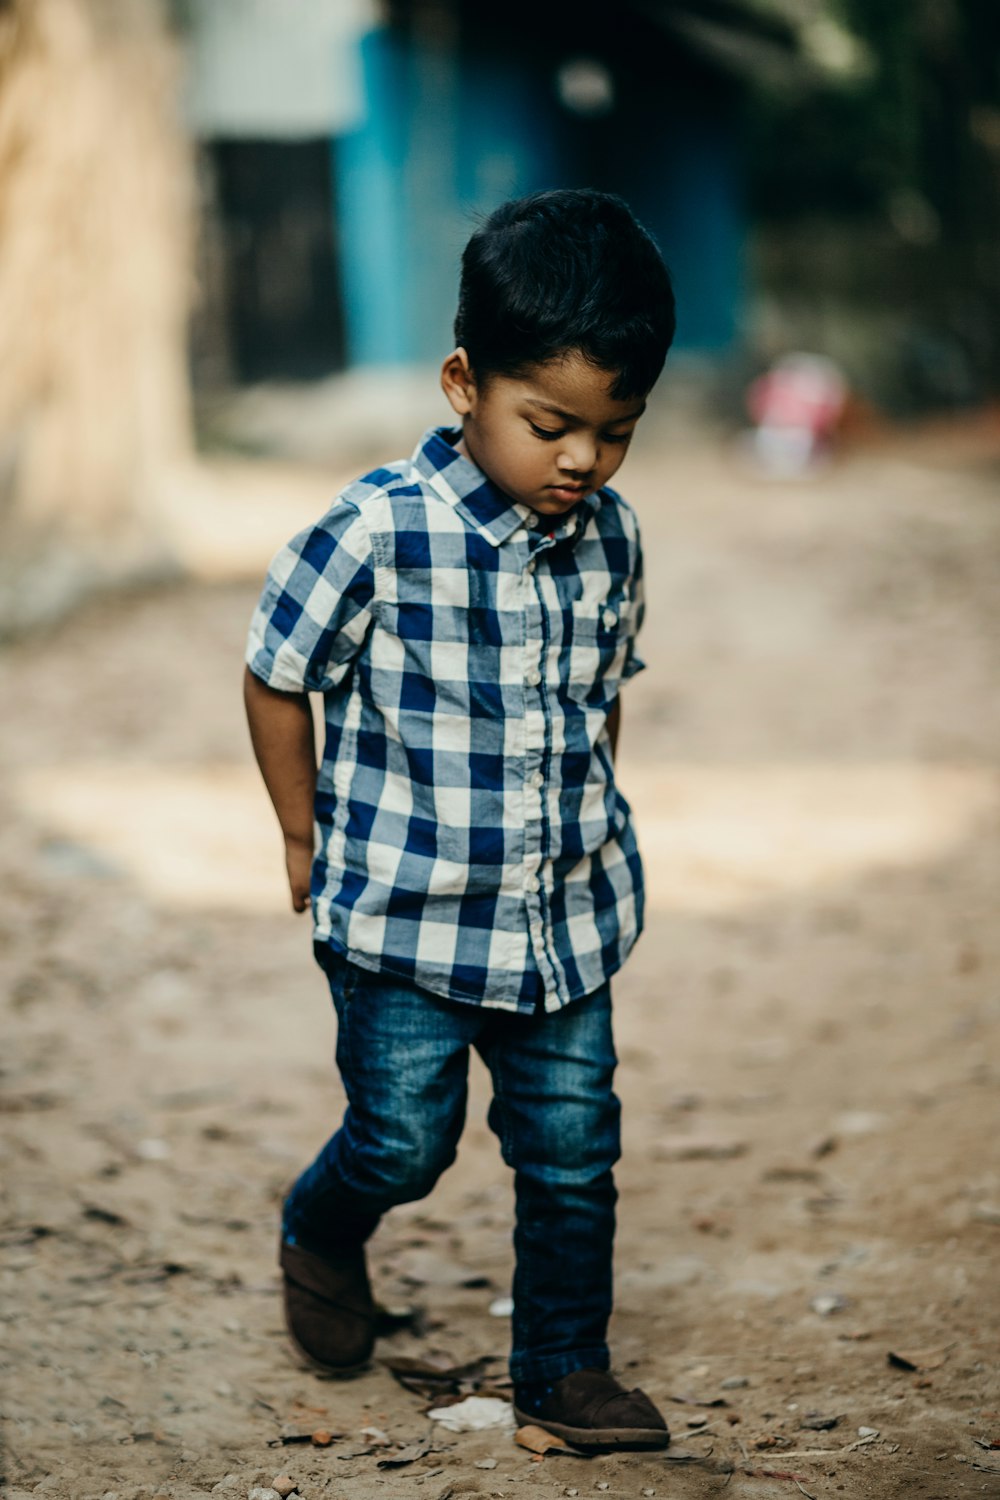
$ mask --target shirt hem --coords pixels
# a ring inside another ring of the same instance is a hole
[[[383,974],[405,982],[437,998],[476,1008],[501,1010],[509,1013],[529,1015],[537,1012],[535,1004],[492,999],[487,996],[479,996],[430,983],[374,955],[342,946],[332,935],[314,929],[313,938],[314,951],[321,948],[330,948],[346,960],[369,972]],[[623,966],[641,932],[640,928],[624,949],[617,963],[607,969],[602,978],[593,986],[564,1000],[557,996],[558,1004],[549,1005],[552,995],[546,994],[543,1008],[545,1013],[550,1014],[583,1000],[607,983]]]

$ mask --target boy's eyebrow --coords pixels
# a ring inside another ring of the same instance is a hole
[[[585,425],[584,420],[576,414],[570,413],[551,404],[535,398],[526,398],[526,404],[542,409],[566,421],[580,425]],[[633,411],[614,419],[609,426],[638,419],[646,411],[647,404],[644,399],[640,406]]]

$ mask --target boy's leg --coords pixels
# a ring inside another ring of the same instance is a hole
[[[520,1420],[536,1422],[581,1448],[661,1448],[670,1442],[662,1416],[641,1391],[625,1391],[608,1372],[607,1325],[612,1305],[612,1264],[616,1195],[612,1169],[620,1153],[620,1106],[612,1086],[616,1060],[612,1038],[610,985],[556,1012],[497,1019],[478,1044],[493,1077],[494,1095],[489,1121],[499,1137],[505,1160],[515,1169],[516,1209],[512,1371]]]
[[[328,1258],[358,1249],[373,1231],[382,1215],[392,1206],[424,1197],[453,1159],[464,1122],[467,1094],[468,1048],[484,1025],[483,1011],[444,1001],[405,981],[366,971],[333,953],[322,955],[338,1017],[337,1061],[349,1102],[341,1127],[295,1183],[285,1203],[282,1230],[284,1242]]]
[[[512,1376],[517,1386],[558,1379],[582,1368],[608,1368],[606,1331],[612,1305],[612,1264],[616,1194],[612,1169],[620,1154],[620,1104],[612,1089],[616,1058],[612,1039],[610,989],[607,983],[597,991],[557,1012],[497,1017],[478,1045],[493,1078],[494,1097],[489,1116],[506,1161],[515,1171],[516,1205]]]

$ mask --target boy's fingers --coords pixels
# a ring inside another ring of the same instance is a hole
[[[293,910],[298,913],[304,912],[309,904],[312,851],[289,846],[286,850],[286,867]]]

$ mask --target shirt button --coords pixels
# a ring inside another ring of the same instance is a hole
[[[537,669],[533,669],[526,674],[526,683],[530,686],[536,686],[540,684],[541,680],[541,674]]]
[[[539,771],[535,771],[527,780],[526,785],[531,788],[537,789],[542,787],[544,779],[543,774]]]
[[[537,514],[533,513],[523,523],[530,528],[536,528],[539,523],[539,518]]]
[[[617,623],[617,615],[612,609],[604,609],[602,616],[602,622],[605,628],[609,630],[613,628]]]
[[[525,888],[528,893],[537,893],[540,888],[540,882],[537,876],[529,876],[525,882]]]

